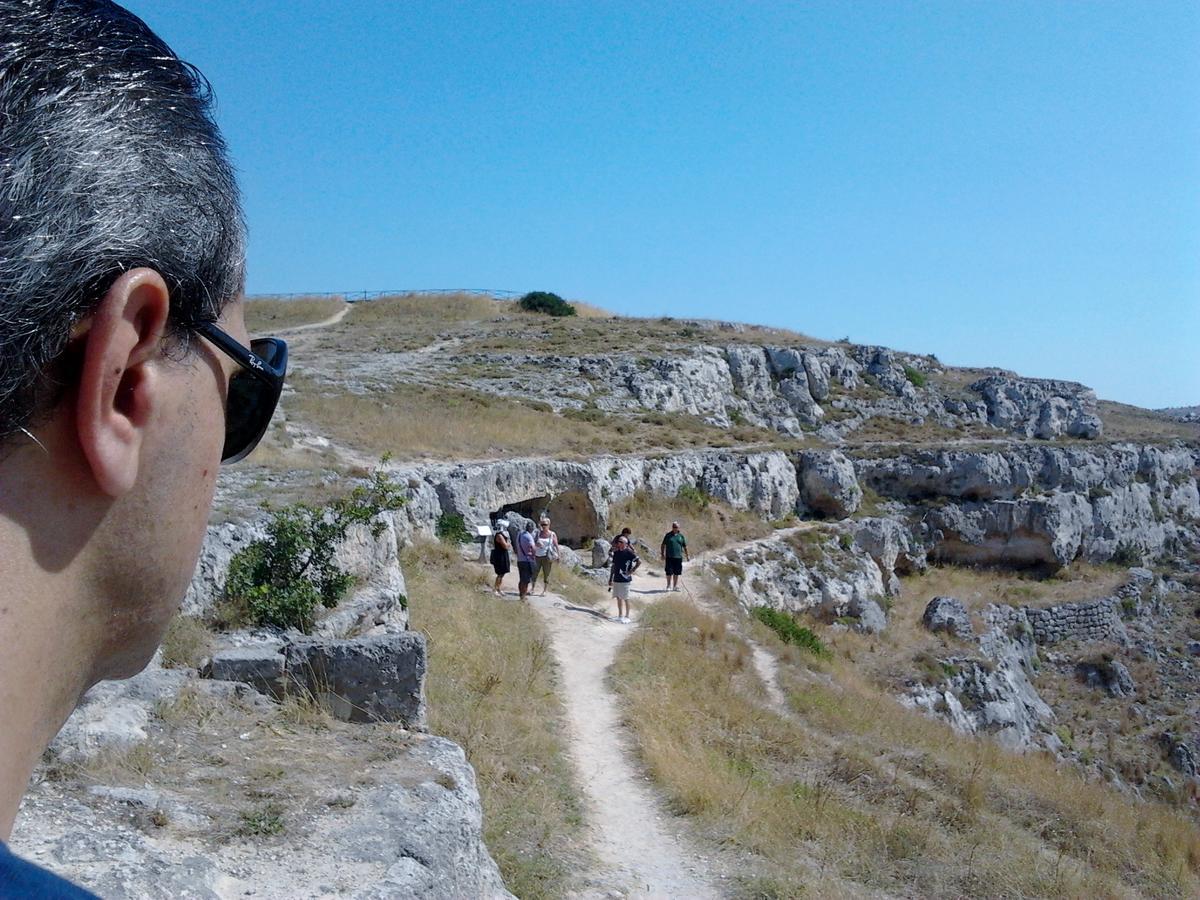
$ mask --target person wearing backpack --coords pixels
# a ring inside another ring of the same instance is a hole
[[[505,519],[496,523],[490,560],[496,575],[493,591],[497,596],[502,596],[502,584],[504,576],[510,571],[510,551],[511,547],[507,532],[508,523]]]
[[[622,624],[631,624],[628,596],[633,575],[641,564],[641,560],[631,548],[626,536],[622,535],[615,539],[608,585],[617,603],[618,616],[615,621]]]
[[[559,541],[556,533],[551,530],[550,518],[544,517],[539,521],[540,527],[535,540],[535,557],[537,565],[533,581],[535,585],[539,574],[543,579],[543,588],[541,594],[545,595],[547,591],[549,578],[553,563],[559,558]]]

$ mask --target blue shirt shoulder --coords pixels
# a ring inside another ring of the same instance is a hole
[[[0,841],[0,900],[76,900],[98,900],[95,895],[46,870],[12,854],[4,843]]]

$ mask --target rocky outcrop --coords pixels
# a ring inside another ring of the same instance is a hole
[[[845,518],[855,512],[861,503],[863,494],[856,477],[853,464],[839,451],[807,451],[799,455],[797,462],[801,500],[806,508],[823,517],[837,519]]]
[[[928,378],[945,370],[931,357],[903,353],[883,347],[855,345],[778,346],[741,343],[722,347],[704,343],[655,357],[628,353],[573,356],[481,353],[465,357],[460,362],[505,374],[482,381],[467,381],[460,386],[488,391],[509,390],[544,401],[557,410],[594,408],[616,415],[647,411],[693,415],[721,428],[746,423],[797,437],[814,430],[825,440],[836,442],[874,417],[887,417],[919,425],[930,421],[946,428],[989,426],[1026,437],[1095,437],[1101,433],[1095,398],[1089,390],[1074,383],[1021,378],[1000,371],[971,385],[965,392],[950,389]]]
[[[328,637],[344,637],[364,633],[376,628],[406,628],[408,623],[406,587],[398,556],[397,516],[385,513],[379,518],[377,535],[366,525],[351,526],[344,541],[336,549],[333,562],[355,579],[352,591],[331,610],[319,610],[314,633]],[[222,597],[232,557],[255,540],[265,537],[266,517],[242,523],[226,523],[209,527],[201,550],[199,565],[180,607],[183,615],[204,618],[211,614]]]
[[[782,518],[796,510],[799,491],[795,466],[784,452],[741,453],[722,451],[692,451],[664,457],[598,457],[585,461],[526,459],[479,463],[396,468],[393,475],[409,486],[409,495],[425,499],[407,504],[394,515],[401,536],[432,532],[440,515],[461,515],[467,523],[487,524],[490,520],[515,513],[532,517],[546,511],[562,541],[576,544],[605,535],[610,504],[643,491],[674,497],[684,487],[695,488],[734,507],[751,510],[768,519]]]
[[[885,594],[880,570],[871,557],[852,543],[845,532],[797,530],[784,537],[758,542],[709,562],[711,569],[747,610],[761,605],[791,612],[811,612],[830,620],[849,620],[858,630],[876,632],[886,627],[886,616],[878,600]]]
[[[858,480],[881,496],[921,506],[922,525],[929,530],[931,557],[964,564],[1062,566],[1078,558],[1099,562],[1113,559],[1131,561],[1195,542],[1200,531],[1200,492],[1195,474],[1200,461],[1197,452],[1181,445],[1163,448],[1125,444],[1088,448],[1014,444],[1003,449],[918,451],[886,457],[856,459]]]
[[[1104,429],[1098,413],[1097,398],[1093,391],[1077,383],[1064,381],[1022,378],[993,374],[972,384],[969,389],[980,394],[987,408],[987,420],[990,425],[1026,437],[1049,439],[1061,436],[1088,438],[1098,438]]]
[[[990,606],[983,614],[985,629],[979,640],[980,656],[953,656],[939,661],[940,669],[934,683],[913,683],[903,701],[949,722],[957,731],[989,735],[1010,749],[1023,749],[1046,737],[1043,726],[1054,719],[1053,711],[1041,698],[1028,677],[1037,655],[1032,633],[1023,611],[1005,606]]]
[[[203,900],[249,895],[274,900],[303,896],[343,896],[360,900],[411,897],[457,900],[461,898],[511,898],[483,841],[481,806],[474,773],[459,747],[441,738],[415,734],[372,761],[369,778],[354,779],[331,772],[331,780],[344,783],[333,804],[329,788],[318,788],[312,802],[289,809],[286,839],[247,853],[247,839],[212,840],[213,829],[228,829],[228,816],[237,822],[237,809],[218,811],[161,790],[96,785],[81,798],[68,793],[67,784],[37,778],[23,804],[12,837],[11,847],[111,900],[176,897]]]
[[[1076,666],[1076,673],[1081,682],[1089,686],[1105,690],[1111,697],[1130,697],[1136,692],[1136,685],[1127,667],[1119,661],[1110,659],[1093,662],[1083,661]]]
[[[852,526],[855,543],[872,557],[878,566],[889,596],[899,595],[901,587],[898,576],[924,571],[927,567],[926,552],[921,543],[903,521],[894,518],[868,517],[856,521]]]

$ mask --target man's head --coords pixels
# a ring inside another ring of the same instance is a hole
[[[671,524],[671,531],[674,533],[678,533],[680,530],[680,525],[678,521],[673,521]]]
[[[621,530],[620,535],[627,538],[632,535],[632,531],[630,527],[625,527]]]
[[[615,539],[614,546],[615,550],[620,550],[627,549],[629,544],[628,540],[624,535],[620,535]]]
[[[208,83],[134,16],[106,0],[1,0],[0,5],[0,546],[8,549],[5,572],[73,598],[71,612],[89,629],[79,651],[93,657],[89,680],[137,671],[149,656],[191,575],[201,542],[223,446],[226,392],[239,364],[198,333],[215,323],[246,345],[240,305],[244,266],[244,229],[234,177],[211,114]],[[29,548],[26,556],[12,554],[14,545]]]

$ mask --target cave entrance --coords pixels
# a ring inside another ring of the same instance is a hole
[[[504,505],[490,516],[493,522],[511,511],[535,521],[545,513],[551,520],[551,527],[557,533],[560,543],[579,550],[585,542],[601,535],[601,524],[594,506],[586,493],[580,490],[570,490],[562,493],[533,497]]]

